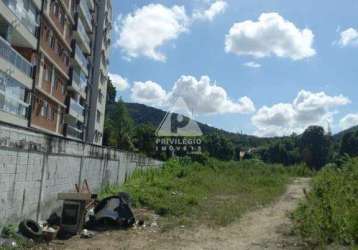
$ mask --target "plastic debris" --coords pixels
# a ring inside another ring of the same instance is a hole
[[[82,230],[80,235],[82,239],[83,238],[88,238],[86,239],[90,238],[93,238],[95,235],[96,234],[92,231],[90,231],[86,229]]]
[[[98,224],[110,224],[119,226],[126,227],[132,226],[135,222],[134,214],[131,209],[130,204],[131,204],[129,195],[125,193],[120,193],[116,196],[112,196],[104,199],[95,207],[94,211],[95,215],[95,219]]]
[[[16,241],[10,239],[6,239],[0,238],[0,248],[6,248],[4,247],[11,248],[17,248],[18,245],[17,245]]]

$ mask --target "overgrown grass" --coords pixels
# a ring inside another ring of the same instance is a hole
[[[132,197],[134,206],[150,208],[173,224],[190,224],[198,220],[211,225],[226,225],[239,217],[248,210],[260,207],[272,201],[284,192],[290,176],[307,174],[305,168],[292,167],[288,169],[279,165],[268,165],[256,160],[237,162],[223,162],[211,159],[205,166],[198,163],[182,162],[175,160],[167,162],[163,168],[135,172],[128,182],[121,187],[108,187],[102,192],[102,196],[113,195],[120,191],[128,192]]]
[[[296,229],[303,237],[313,244],[322,248],[331,243],[344,245],[348,245],[357,247],[358,241],[358,159],[354,159],[347,162],[341,167],[328,166],[319,173],[313,180],[312,189],[307,198],[306,202],[302,203],[292,216],[295,223]]]
[[[13,241],[16,242],[16,247],[6,246],[0,246],[0,250],[20,249],[29,249],[33,244],[21,237],[16,233],[17,231],[17,226],[12,224],[11,224],[3,227],[3,229],[0,224],[1,232],[0,237],[4,239],[8,239]]]

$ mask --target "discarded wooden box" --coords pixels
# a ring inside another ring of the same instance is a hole
[[[81,231],[84,223],[86,211],[86,206],[92,199],[92,193],[84,193],[74,192],[72,193],[58,193],[58,199],[64,201],[63,206],[61,220],[61,225],[65,231],[72,234],[76,234]]]
[[[92,194],[90,193],[70,192],[72,193],[59,193],[58,196],[58,200],[64,200],[81,201],[88,202],[92,200]]]

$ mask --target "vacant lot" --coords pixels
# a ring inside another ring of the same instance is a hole
[[[297,178],[289,184],[286,192],[279,198],[266,207],[248,212],[242,216],[240,220],[235,220],[230,224],[226,226],[209,226],[198,221],[195,225],[188,226],[179,226],[163,232],[159,226],[153,226],[152,222],[157,216],[141,210],[137,210],[137,214],[146,214],[148,221],[148,226],[144,227],[131,229],[127,231],[112,231],[99,234],[95,238],[87,240],[82,240],[77,237],[63,243],[65,245],[56,245],[60,249],[104,249],[108,250],[127,249],[151,249],[156,250],[179,249],[236,249],[244,250],[279,249],[300,250],[307,249],[307,245],[302,243],[297,237],[291,234],[291,222],[288,215],[294,210],[298,203],[304,196],[303,189],[308,187],[309,179],[305,178]]]
[[[224,226],[240,218],[246,211],[261,207],[271,202],[276,198],[283,194],[290,177],[289,171],[281,166],[267,165],[257,161],[231,162],[224,162],[212,160],[204,166],[196,163],[173,161],[168,162],[163,169],[159,169],[143,172],[137,172],[123,187],[110,187],[104,190],[103,196],[123,191],[130,193],[133,199],[133,205],[137,208],[149,208],[162,217],[161,223],[164,228],[179,225],[190,225],[199,222],[214,226]]]
[[[303,195],[302,189],[308,187],[308,179],[293,177],[309,173],[304,167],[285,168],[278,165],[267,165],[255,160],[239,162],[223,162],[211,160],[204,166],[200,164],[181,161],[169,161],[164,168],[142,172],[136,172],[126,184],[120,187],[108,187],[103,190],[101,196],[113,195],[120,191],[125,191],[131,194],[137,217],[145,220],[145,227],[138,227],[125,231],[112,231],[101,233],[94,238],[86,240],[76,237],[68,241],[50,245],[52,248],[79,249],[203,249],[260,249],[265,246],[286,246],[298,247],[295,239],[286,239],[290,231],[288,213],[296,207],[298,201]]]

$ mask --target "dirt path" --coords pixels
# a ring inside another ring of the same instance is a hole
[[[296,207],[300,199],[304,197],[303,189],[308,187],[309,179],[305,178],[297,178],[288,187],[286,193],[276,202],[268,207],[248,213],[238,222],[222,228],[209,228],[203,225],[189,229],[183,228],[178,228],[165,233],[160,233],[158,229],[152,227],[148,229],[111,232],[98,235],[93,239],[85,240],[72,239],[63,246],[67,249],[152,249],[231,249],[239,250],[254,249],[305,249],[295,237],[290,235],[290,221],[287,215]]]

